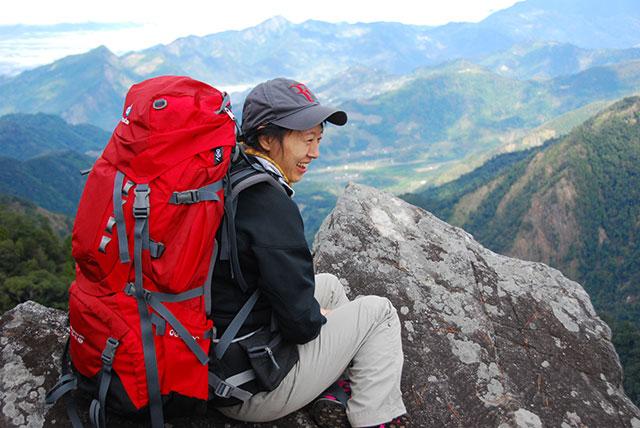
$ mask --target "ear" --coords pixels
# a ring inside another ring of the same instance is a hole
[[[268,137],[263,135],[259,135],[258,140],[259,144],[263,151],[267,153],[267,154],[270,153],[273,148],[274,140],[274,138]]]

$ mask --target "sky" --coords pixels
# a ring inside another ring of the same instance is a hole
[[[94,31],[12,33],[0,30],[0,74],[15,74],[18,70],[44,64],[67,55],[83,52],[103,44],[117,54],[143,49],[159,43],[169,43],[177,38],[190,35],[205,35],[227,30],[239,30],[254,26],[274,16],[281,16],[296,24],[311,19],[332,22],[362,22],[389,21],[420,25],[441,25],[451,22],[478,22],[493,12],[513,5],[518,0],[395,0],[391,1],[331,0],[313,1],[287,0],[247,1],[181,0],[177,2],[165,2],[145,0],[113,0],[98,2],[83,0],[20,0],[3,2],[0,26],[21,24],[30,25],[47,25],[63,23],[129,23],[126,27]]]

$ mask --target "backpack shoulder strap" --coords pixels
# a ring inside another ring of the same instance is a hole
[[[235,225],[235,220],[238,198],[241,192],[259,183],[266,182],[279,189],[286,194],[286,190],[282,186],[275,178],[258,164],[252,164],[247,161],[247,165],[232,171],[229,175],[228,180],[227,195],[225,199],[225,214],[221,228],[220,243],[220,259],[229,261],[231,265],[231,272],[232,276],[237,282],[243,292],[247,292],[249,288],[241,272],[238,255]]]
[[[237,199],[240,193],[250,187],[259,183],[265,182],[269,183],[285,193],[286,192],[282,185],[270,174],[266,172],[258,172],[254,170],[252,174],[245,175],[240,179],[235,182],[232,181],[232,191],[230,197],[236,207],[237,205]]]

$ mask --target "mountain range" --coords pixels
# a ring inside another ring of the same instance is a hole
[[[598,0],[575,1],[526,0],[491,15],[480,23],[454,23],[438,27],[416,26],[382,22],[366,24],[328,23],[313,20],[296,25],[280,17],[273,18],[257,26],[240,31],[228,31],[201,37],[184,37],[166,45],[159,45],[118,57],[102,47],[81,55],[72,56],[0,81],[0,114],[19,112],[44,112],[60,115],[71,123],[90,123],[110,130],[119,118],[125,91],[133,83],[159,74],[185,74],[212,83],[235,94],[235,104],[242,103],[243,91],[259,81],[284,74],[319,86],[356,67],[373,70],[382,75],[402,75],[413,72],[420,67],[431,66],[461,58],[481,62],[512,77],[531,78],[545,75],[572,74],[591,66],[638,58],[638,52],[627,49],[640,43],[640,4],[631,0],[614,0],[604,8]],[[555,65],[542,73],[533,63],[541,67],[548,62]],[[359,98],[358,92],[349,91],[349,98]],[[507,56],[500,59],[500,53],[510,50]],[[609,49],[624,49],[620,53]]]

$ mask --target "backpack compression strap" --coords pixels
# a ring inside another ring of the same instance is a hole
[[[130,261],[124,216],[123,207],[123,192],[124,174],[117,170],[115,177],[113,191],[113,206],[115,222],[117,229],[119,248],[119,254],[121,263],[129,263]],[[127,184],[127,188],[126,192],[128,195],[130,180]]]
[[[112,367],[116,349],[119,345],[119,341],[114,338],[110,337],[106,340],[106,344],[101,357],[103,363],[101,371],[98,396],[98,399],[92,400],[89,412],[90,419],[94,427],[99,428],[106,428],[106,398],[112,376]]]
[[[67,393],[77,389],[77,377],[70,371],[68,363],[69,346],[71,337],[69,336],[67,339],[63,353],[61,357],[61,374],[59,380],[50,391],[48,391],[45,397],[45,403],[51,405],[53,404],[62,397],[64,397],[64,401],[69,419],[73,428],[84,428],[77,411],[75,400],[72,395]]]
[[[233,397],[245,401],[252,397],[253,394],[240,388],[239,385],[242,385],[256,378],[255,370],[249,369],[223,380],[213,373],[209,371],[209,384],[214,394],[222,398],[226,398]],[[253,293],[233,319],[214,348],[215,357],[219,360],[221,360],[254,307],[260,295],[260,290],[255,290]]]
[[[143,287],[142,254],[144,232],[147,227],[150,207],[149,200],[150,190],[148,184],[138,184],[135,189],[135,198],[133,208],[133,215],[135,219],[134,234],[134,263],[135,281],[133,293],[137,301],[140,320],[144,359],[147,381],[147,389],[149,400],[149,408],[152,428],[162,428],[164,424],[163,410],[153,332],[151,316],[147,307],[146,294]]]

